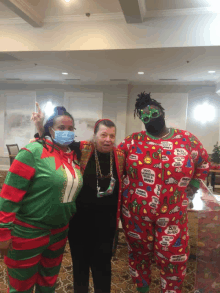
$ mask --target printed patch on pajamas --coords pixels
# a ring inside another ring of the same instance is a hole
[[[184,160],[185,162],[185,158],[183,157],[174,157],[173,160],[174,158],[174,163],[173,161],[172,166],[177,167],[182,167],[183,165]]]
[[[209,164],[210,163],[204,163],[197,168],[201,169],[207,169]]]
[[[172,225],[168,226],[168,227],[165,231],[166,234],[169,235],[177,235],[180,231],[179,227],[176,225]]]
[[[147,168],[143,168],[141,171],[142,178],[145,183],[152,185],[155,183],[155,171]]]
[[[154,190],[154,193],[158,196],[160,196],[162,185],[156,184],[156,186]]]
[[[158,226],[162,227],[166,227],[169,221],[169,218],[159,218],[156,222]]]
[[[162,161],[169,161],[169,160],[168,156],[164,155],[162,155]]]
[[[131,216],[131,215],[128,209],[126,209],[128,208],[123,205],[122,208],[122,214],[127,217],[130,218]]]
[[[156,196],[152,196],[152,200],[149,204],[150,207],[154,209],[157,209],[158,208],[159,200]]]
[[[129,265],[129,273],[134,277],[138,277],[139,275],[137,271],[131,267]]]
[[[187,255],[185,254],[183,255],[174,255],[170,257],[170,262],[185,262],[187,259]]]
[[[181,207],[177,206],[175,207],[171,210],[170,210],[169,214],[174,214],[179,212],[180,208]]]
[[[174,154],[177,156],[187,156],[188,154],[188,152],[183,148],[178,148],[174,150]]]
[[[127,175],[124,180],[123,179],[123,183],[126,185],[129,185],[130,181],[129,182],[129,177]]]
[[[168,141],[162,141],[161,144],[163,148],[163,149],[168,150],[172,150],[173,148],[173,143]]]
[[[133,154],[132,153],[129,157],[130,160],[138,160],[138,156]]]
[[[136,194],[142,197],[143,197],[147,198],[148,196],[147,192],[144,190],[139,188],[138,187],[135,191]]]
[[[168,236],[164,235],[166,236],[162,236],[162,241],[160,241],[160,244],[163,246],[169,246],[171,241],[175,238],[172,236]]]
[[[161,277],[161,287],[164,289],[166,289],[167,283],[167,281]]]
[[[129,236],[137,239],[141,239],[140,235],[130,231],[128,233]]]
[[[182,206],[187,206],[188,204],[188,200],[184,200],[182,203]]]
[[[182,187],[186,187],[189,183],[191,180],[191,178],[187,177],[182,177],[179,183],[178,182],[178,186]]]

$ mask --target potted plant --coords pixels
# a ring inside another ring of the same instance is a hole
[[[220,169],[220,146],[218,146],[218,141],[214,146],[213,153],[212,151],[211,158],[211,169]]]

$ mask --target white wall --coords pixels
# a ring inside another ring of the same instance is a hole
[[[52,103],[54,107],[59,106],[63,106],[64,104],[64,91],[62,90],[56,89],[46,89],[48,90],[42,89],[38,90],[37,88],[36,93],[36,100],[39,104],[43,112],[45,109],[45,107],[48,101],[52,102]],[[45,120],[49,117],[47,116],[46,115]]]
[[[36,92],[34,91],[8,91],[4,93],[5,101],[6,105],[5,106],[4,129],[4,155],[8,156],[8,152],[6,146],[8,144],[18,144],[19,148],[24,146],[30,142],[28,141],[32,138],[32,134],[35,128],[33,123],[31,123],[31,115],[35,104]]]
[[[103,93],[95,92],[90,93],[80,92],[66,92],[64,97],[65,101],[64,105],[69,112],[73,115],[75,123],[75,127],[76,141],[91,140],[93,136],[94,132],[94,126],[97,120],[102,119],[103,105]]]
[[[7,97],[7,93],[13,91],[17,94],[18,92],[23,91],[32,91],[36,93],[36,100],[40,105],[43,108],[48,100],[52,102],[54,106],[65,105],[65,92],[69,92],[78,93],[76,92],[92,93],[97,92],[102,93],[103,97],[103,108],[102,117],[112,119],[117,126],[117,130],[116,143],[118,144],[125,136],[126,120],[127,94],[127,85],[98,86],[90,85],[92,86],[72,86],[52,85],[54,86],[47,85],[43,86],[41,85],[7,84],[1,84],[0,87],[1,88],[0,95],[0,122],[3,121],[0,125],[0,156],[3,156],[4,140],[4,112],[6,108]],[[33,104],[33,109],[30,109],[30,113],[36,110]],[[33,130],[32,137],[36,131]],[[25,105],[21,105],[21,107],[25,107]]]
[[[166,122],[168,126],[176,127],[186,129],[191,132],[199,138],[210,154],[216,141],[220,141],[219,136],[220,129],[219,120],[220,108],[219,103],[220,97],[215,92],[215,87],[205,86],[204,87],[198,86],[147,85],[146,86],[138,85],[128,85],[96,86],[94,85],[82,86],[44,85],[18,85],[0,84],[1,89],[0,94],[0,156],[3,156],[4,138],[4,113],[6,105],[6,93],[11,90],[20,91],[36,91],[36,99],[42,106],[49,98],[55,105],[65,105],[64,98],[66,92],[98,92],[103,93],[103,110],[102,117],[111,119],[117,124],[117,131],[116,144],[120,143],[124,137],[132,133],[143,129],[143,124],[138,118],[134,119],[134,107],[137,96],[141,91],[151,92],[153,98],[159,101],[165,109],[166,117]],[[218,114],[213,122],[203,125],[194,120],[193,112],[196,105],[202,102],[208,98],[216,109]]]
[[[181,129],[185,129],[193,133],[202,142],[208,153],[212,153],[214,144],[218,141],[220,142],[220,97],[215,92],[217,87],[213,86],[171,86],[157,85],[135,86],[130,85],[128,90],[129,94],[128,102],[127,121],[126,136],[134,132],[144,129],[142,122],[138,118],[134,119],[133,113],[136,99],[138,94],[143,91],[147,92],[151,92],[151,96],[162,104],[165,109],[166,122],[167,126],[176,127]],[[213,121],[203,124],[195,120],[194,115],[194,111],[196,106],[203,103],[205,100],[216,108],[216,116]]]
[[[6,99],[5,95],[0,93],[0,156],[3,156],[4,152],[4,128],[5,116],[4,118],[5,114],[6,104]]]
[[[211,87],[201,87],[190,91],[188,96],[187,127],[186,125],[187,130],[191,132],[198,137],[198,138],[203,144],[206,149],[207,149],[208,153],[212,153],[213,148],[214,144],[218,141],[219,142],[220,121],[219,116],[220,118],[220,98],[215,92],[215,86]],[[194,113],[195,108],[199,105],[204,103],[205,101],[214,106],[216,110],[216,115],[213,121],[203,124],[195,120]]]
[[[144,91],[147,93],[151,92],[151,97],[161,103],[162,107],[165,109],[165,113],[166,125],[169,127],[179,128],[182,129],[186,129],[186,114],[188,98],[188,93],[169,92],[171,93],[165,92],[157,92],[162,91],[160,87],[145,85],[147,86],[130,86],[129,91],[129,95],[127,117],[127,121],[126,136],[134,132],[140,131],[144,129],[144,126],[140,119],[137,116],[134,120],[134,114],[135,102],[138,97],[137,95]]]

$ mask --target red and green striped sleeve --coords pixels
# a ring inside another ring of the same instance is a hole
[[[208,175],[209,169],[210,168],[209,157],[206,150],[203,146],[202,144],[194,135],[190,134],[189,138],[191,143],[192,151],[191,151],[195,166],[194,174],[192,179],[190,182],[190,184],[197,188],[199,188],[200,184],[200,180],[202,180],[204,181]]]
[[[23,148],[19,152],[12,164],[7,175],[4,183],[2,189],[0,196],[0,241],[5,241],[11,239],[11,234],[12,224],[15,218],[16,214],[19,209],[22,202],[23,198],[27,191],[30,183],[30,180],[34,177],[35,173],[35,161],[32,153],[28,149]]]

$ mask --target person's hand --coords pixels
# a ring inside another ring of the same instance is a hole
[[[44,132],[43,122],[44,120],[44,114],[41,110],[39,105],[36,101],[37,112],[33,112],[31,118],[31,119],[34,123],[36,127],[40,137],[41,136],[42,136]]]
[[[36,139],[34,138],[32,139],[31,140],[30,138],[29,143],[32,143],[36,141]]]
[[[32,114],[31,121],[32,119],[36,126],[39,124],[42,124],[43,126],[43,122],[45,117],[44,118],[44,113],[42,112],[40,107],[38,103],[36,101],[37,112],[33,112]]]
[[[7,255],[9,248],[11,251],[12,247],[12,239],[10,239],[6,241],[0,241],[0,251],[2,255]]]

